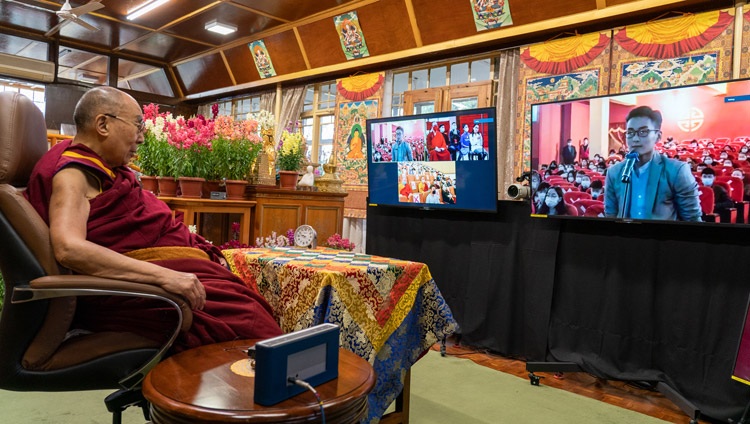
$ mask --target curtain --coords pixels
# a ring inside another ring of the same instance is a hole
[[[269,91],[268,92],[262,93],[260,97],[261,97],[260,102],[260,110],[264,110],[273,113],[275,109],[275,105],[276,91]]]
[[[498,199],[508,199],[506,192],[506,187],[514,182],[515,175],[513,175],[514,169],[514,150],[524,148],[520,140],[520,145],[515,145],[514,140],[517,113],[518,109],[518,84],[520,61],[520,48],[500,51],[498,63],[497,106],[496,132],[497,136],[498,172]]]
[[[366,235],[366,229],[367,223],[366,219],[358,218],[352,218],[344,217],[343,222],[343,231],[342,237],[350,239],[348,240],[355,244],[354,252],[359,253],[365,253]]]
[[[300,112],[303,104],[306,88],[304,85],[295,87],[285,88],[282,93],[281,106],[281,110],[280,114],[277,118],[277,125],[274,132],[277,139],[281,134],[284,129],[290,126],[290,122],[293,126],[299,119]]]
[[[211,113],[211,108],[212,104],[203,104],[205,105],[200,105],[197,110],[197,114],[209,118],[212,116]]]

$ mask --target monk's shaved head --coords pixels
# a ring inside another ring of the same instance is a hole
[[[107,86],[102,86],[91,89],[84,94],[76,105],[74,113],[74,120],[77,130],[81,131],[94,123],[94,119],[96,115],[104,113],[119,114],[123,103],[132,98],[120,90]]]

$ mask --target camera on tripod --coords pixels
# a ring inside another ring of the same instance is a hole
[[[525,199],[530,197],[531,191],[528,183],[524,184],[524,182],[530,182],[531,178],[531,171],[526,171],[519,176],[515,179],[519,184],[511,184],[507,189],[507,194],[510,198],[515,199]]]

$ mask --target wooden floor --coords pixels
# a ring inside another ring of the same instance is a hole
[[[583,372],[575,373],[567,373],[556,376],[552,373],[535,372],[541,378],[540,384],[561,389],[634,411],[649,415],[673,423],[690,423],[690,418],[669,400],[664,397],[661,393],[637,387],[624,382],[603,380]],[[528,374],[525,361],[510,359],[461,345],[455,345],[448,341],[445,354],[471,360],[480,365],[524,378],[528,381]],[[441,345],[437,344],[431,349],[439,351]],[[699,420],[703,424],[710,421]]]

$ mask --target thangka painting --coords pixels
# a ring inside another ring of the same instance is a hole
[[[743,13],[743,29],[741,45],[740,74],[739,74],[741,78],[746,78],[750,76],[750,9]]]
[[[276,72],[274,68],[269,54],[263,41],[264,40],[257,40],[247,44],[251,51],[254,61],[261,78],[267,78],[276,76]]]
[[[338,80],[336,85],[337,99],[336,124],[334,138],[334,157],[338,165],[338,173],[343,182],[343,186],[349,194],[345,199],[344,210],[344,216],[351,218],[366,218],[367,182],[367,119],[380,117],[381,102],[385,77],[385,73],[371,73],[358,75]]]
[[[334,23],[338,33],[343,51],[347,60],[350,60],[369,56],[369,51],[366,44],[364,36],[361,29],[356,11],[353,11],[334,17]]]
[[[610,93],[643,91],[652,89],[704,83],[730,79],[732,72],[732,58],[734,9],[714,11],[638,24],[615,30],[613,37],[614,41],[612,49],[612,79],[610,83]]]
[[[516,135],[514,146],[514,175],[519,175],[531,168],[531,104],[596,96],[606,94],[609,76],[607,72],[611,39],[608,32],[581,35],[537,44],[521,49],[521,68],[519,72],[519,112],[517,116]]]
[[[497,28],[503,26],[508,26],[513,24],[509,6],[507,0],[470,0],[475,23],[477,31],[480,31]]]

